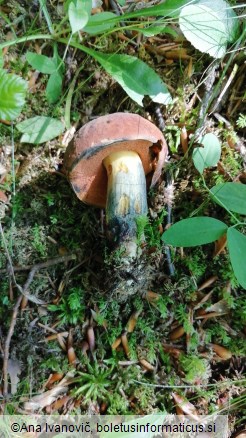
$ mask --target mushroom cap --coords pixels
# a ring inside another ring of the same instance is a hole
[[[102,161],[113,152],[126,150],[135,151],[141,158],[145,174],[150,176],[150,185],[153,186],[157,181],[161,174],[162,169],[167,153],[167,145],[161,131],[152,123],[137,114],[125,113],[115,113],[108,115],[102,116],[86,124],[76,132],[75,136],[69,144],[65,153],[64,160],[64,168],[68,178],[78,198],[85,203],[103,208],[106,206],[107,190],[107,173]]]

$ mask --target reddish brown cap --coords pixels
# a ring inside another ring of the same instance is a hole
[[[167,152],[167,146],[162,133],[154,124],[136,114],[126,113],[116,113],[100,117],[86,124],[77,132],[67,148],[64,159],[64,166],[66,173],[75,192],[79,199],[86,203],[100,207],[105,207],[106,203],[107,189],[107,173],[102,162],[102,160],[113,152],[128,150],[137,152],[141,158],[144,170],[146,175],[150,175],[151,187],[155,184],[160,176]]]

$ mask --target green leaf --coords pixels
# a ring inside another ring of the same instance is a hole
[[[216,196],[215,198],[213,195],[212,200],[223,207],[225,207],[229,210],[241,214],[246,215],[246,186],[240,183],[226,182],[228,183],[221,184],[214,186],[211,190],[212,194]]]
[[[181,10],[179,17],[179,25],[186,38],[192,43],[194,47],[201,51],[209,54],[215,58],[220,58],[225,55],[228,42],[234,41],[238,32],[239,22],[237,17],[227,1],[223,0],[200,0],[199,3],[187,5]]]
[[[241,233],[234,228],[230,227],[227,232],[227,239],[230,258],[233,269],[236,277],[240,285],[246,290],[246,271],[245,266],[246,244],[246,236]]]
[[[116,23],[116,22],[109,19],[113,18],[117,15],[111,12],[103,12],[98,14],[90,16],[89,20],[87,24],[83,29],[83,32],[86,32],[92,35],[94,35],[102,33],[114,27]]]
[[[27,84],[25,80],[13,74],[10,74],[3,70],[0,70],[0,119],[5,120],[11,121],[18,117],[21,112],[23,106],[25,102],[25,98],[27,89]]]
[[[2,50],[0,50],[0,69],[2,69],[4,65],[4,61],[3,54]]]
[[[91,11],[92,5],[92,0],[72,0],[69,5],[68,10],[69,21],[72,29],[72,34],[76,33],[77,31],[82,30],[87,23],[89,19]]]
[[[210,133],[204,136],[201,143],[204,147],[198,147],[194,149],[192,156],[193,161],[195,166],[198,171],[202,174],[205,168],[209,167],[216,166],[220,158],[221,152],[221,146],[219,140],[214,134]]]
[[[42,116],[37,116],[32,118],[31,118],[17,124],[16,126],[19,131],[23,134],[21,138],[21,142],[26,143],[40,144],[56,137],[62,133],[64,129],[63,123],[59,120],[48,117]]]
[[[37,54],[32,52],[27,52],[26,57],[27,60],[33,69],[37,70],[42,73],[45,74],[52,74],[56,69],[56,63],[54,59],[55,58],[50,58],[44,55]]]
[[[142,61],[133,56],[116,54],[105,54],[97,52],[91,49],[87,49],[87,53],[91,54],[103,67],[122,87],[130,97],[140,105],[143,106],[143,100],[144,96],[148,96],[155,102],[163,104],[168,104],[172,102],[172,99],[166,86],[155,72],[155,71]]]
[[[168,230],[164,232],[162,236],[162,240],[167,244],[174,246],[183,247],[191,247],[206,244],[214,241],[218,239],[225,234],[227,229],[227,225],[220,221],[216,219],[208,217],[196,217],[182,220],[171,226]]]
[[[62,77],[59,72],[56,72],[50,75],[46,89],[46,95],[48,102],[52,104],[53,103],[57,102],[61,94],[62,88]]]
[[[145,7],[139,10],[131,12],[124,14],[124,20],[127,19],[141,17],[142,17],[165,16],[163,17],[169,16],[173,18],[178,18],[179,15],[183,7],[188,4],[196,3],[197,0],[168,0],[158,5],[150,7]],[[118,21],[122,20],[121,16]]]
[[[144,36],[149,37],[157,35],[163,33],[169,34],[175,37],[179,36],[178,35],[178,33],[173,29],[171,27],[159,24],[153,24],[151,25],[143,28],[141,27],[131,27],[131,30],[135,30],[143,34]]]

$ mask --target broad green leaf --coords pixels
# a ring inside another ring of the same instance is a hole
[[[51,74],[48,81],[46,89],[46,96],[49,103],[54,103],[57,101],[61,94],[62,88],[62,77],[59,72],[54,72],[56,73]]]
[[[197,0],[168,0],[158,5],[150,7],[145,7],[139,10],[131,12],[124,14],[124,20],[127,19],[140,17],[144,17],[162,16],[166,17],[168,16],[174,18],[178,18],[182,9],[185,5],[190,4],[196,3]],[[122,20],[121,16],[118,21]]]
[[[204,147],[198,147],[194,149],[192,156],[194,164],[197,170],[202,174],[205,168],[209,167],[216,166],[220,158],[221,152],[221,146],[219,140],[214,134],[210,133],[204,136],[201,143]]]
[[[87,24],[83,29],[83,32],[86,32],[93,35],[99,34],[112,28],[116,25],[115,21],[110,20],[111,18],[116,17],[116,14],[115,14],[111,12],[103,12],[98,14],[90,16],[89,20]]]
[[[89,19],[91,11],[92,5],[92,1],[90,0],[72,0],[69,5],[68,10],[69,21],[72,29],[73,34],[80,30],[82,30],[87,23]]]
[[[171,226],[168,230],[164,232],[162,236],[162,240],[167,244],[174,246],[183,247],[191,247],[206,244],[214,241],[218,239],[227,232],[227,225],[220,221],[216,219],[208,217],[196,217],[182,220]]]
[[[32,118],[31,118],[17,124],[16,126],[19,131],[23,134],[21,138],[21,142],[25,143],[29,143],[38,144],[43,143],[56,137],[62,133],[64,129],[63,123],[59,120],[48,117],[42,116],[37,116]]]
[[[191,42],[193,46],[202,52],[208,53],[215,58],[220,58],[225,55],[228,42],[234,41],[238,32],[239,22],[237,17],[227,1],[223,0],[201,0],[195,4],[186,5],[181,11],[179,17],[179,25],[186,38]]]
[[[211,191],[214,196],[212,198],[215,202],[233,212],[241,214],[246,215],[246,185],[239,183],[228,182],[226,183],[217,185],[212,188]]]
[[[157,24],[152,24],[152,25],[144,27],[145,28],[139,27],[131,27],[131,30],[135,30],[143,34],[144,36],[149,37],[157,35],[162,33],[166,33],[171,35],[175,37],[177,37],[178,33],[175,30],[168,26]]]
[[[10,74],[3,70],[0,70],[0,119],[5,120],[11,121],[18,117],[21,112],[23,106],[25,102],[25,98],[27,89],[27,84],[25,80],[13,74]]]
[[[56,69],[56,63],[54,59],[55,58],[50,58],[44,55],[37,54],[32,52],[27,52],[26,57],[27,60],[33,69],[37,70],[42,73],[45,74],[52,74]]]
[[[140,105],[143,106],[143,100],[144,96],[148,96],[155,102],[163,104],[168,104],[172,102],[172,99],[166,86],[155,72],[155,71],[142,61],[133,56],[116,54],[105,54],[97,52],[91,49],[87,49],[87,53],[91,54],[103,67],[122,87],[130,97]]]
[[[238,231],[234,228],[230,227],[227,232],[227,241],[229,252],[231,263],[236,277],[240,285],[246,290],[246,266],[245,262],[246,250],[246,236]]]
[[[54,46],[54,53],[53,58],[52,58],[56,67],[56,69],[51,75],[48,81],[48,83],[46,89],[46,96],[49,103],[54,103],[57,101],[61,94],[62,90],[62,85],[65,68],[63,60],[59,57],[56,46]]]

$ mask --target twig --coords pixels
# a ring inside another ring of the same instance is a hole
[[[205,92],[199,112],[198,120],[196,130],[194,134],[194,140],[200,137],[201,134],[203,129],[205,119],[206,119],[208,109],[214,96],[214,92],[213,87],[215,81],[216,75],[216,71],[219,65],[219,61],[216,61],[209,67],[207,72],[207,76],[204,82],[205,90]]]
[[[19,272],[23,271],[32,270],[34,269],[37,270],[53,266],[57,264],[67,262],[72,260],[76,260],[78,256],[75,254],[69,254],[67,255],[66,255],[47,260],[47,261],[39,263],[34,265],[18,266],[11,266],[10,262],[9,265],[7,269],[2,269],[0,270],[0,274],[8,272],[10,267],[10,271],[13,276],[14,271],[15,272]],[[9,257],[8,260],[9,262]]]
[[[117,16],[122,16],[123,14],[123,12],[121,8],[115,0],[109,0],[111,7]],[[135,46],[135,47],[139,45],[134,41],[132,41],[132,33],[127,30],[124,31],[124,32],[126,36],[130,39],[129,43]],[[125,27],[126,25],[126,24],[123,20],[120,22],[120,26]]]
[[[236,75],[238,69],[238,65],[236,64],[235,64],[231,73],[225,85],[219,95],[217,99],[213,105],[210,111],[210,115],[216,111],[220,104],[225,94],[232,82]]]
[[[166,179],[165,196],[165,200],[167,207],[167,226],[171,225],[172,219],[172,212],[173,190],[173,183],[171,175],[168,169],[166,171]],[[160,130],[163,132],[165,128],[165,122],[161,112],[160,107],[157,103],[154,107],[154,112],[157,124]],[[164,244],[164,248],[167,260],[168,267],[170,275],[171,276],[175,275],[175,270],[174,266],[172,262],[170,249],[169,246],[165,245]]]
[[[9,351],[11,339],[13,335],[17,317],[18,312],[22,299],[22,295],[20,295],[14,307],[11,322],[7,336],[5,342],[4,348],[3,369],[3,393],[4,397],[6,397],[8,393],[8,367]]]
[[[8,262],[9,266],[9,272],[11,275],[13,279],[15,285],[18,287],[17,283],[15,278],[14,269],[11,258],[9,252],[7,244],[4,233],[2,226],[2,224],[0,221],[0,232],[2,239],[4,247],[4,248]],[[0,270],[0,273],[2,273],[2,270]],[[6,272],[6,270],[3,271]]]

